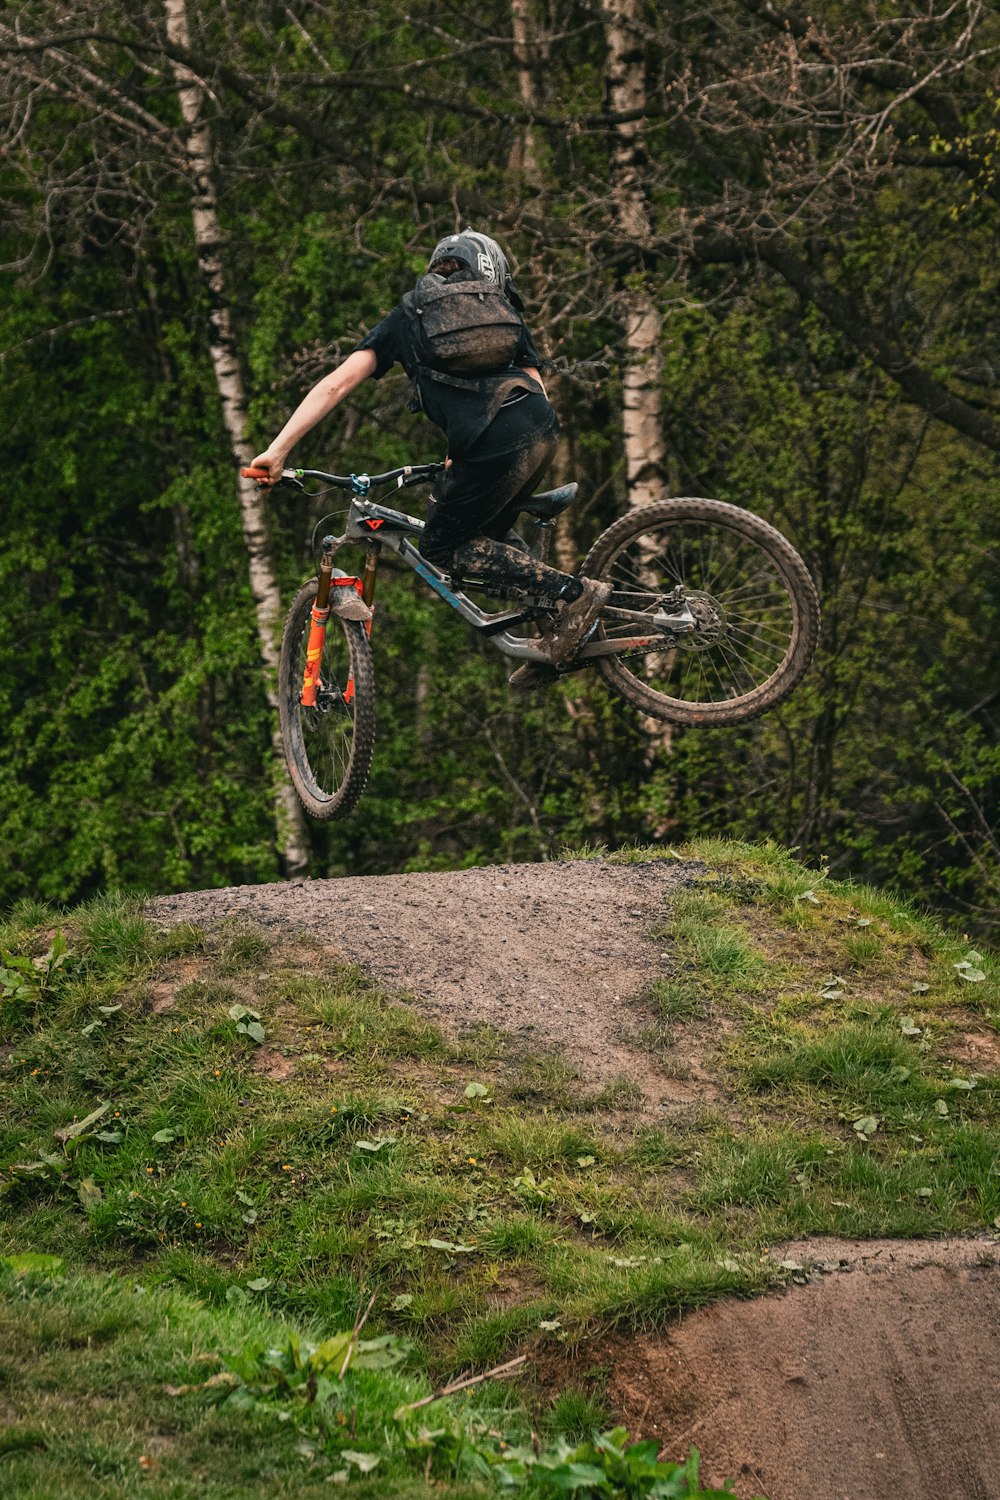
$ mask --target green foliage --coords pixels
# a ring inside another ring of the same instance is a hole
[[[383,569],[373,641],[380,697],[380,738],[363,817],[310,831],[313,874],[339,875],[548,857],[567,844],[593,849],[698,836],[777,837],[841,874],[864,874],[956,910],[965,926],[989,929],[998,897],[997,526],[991,459],[941,423],[927,423],[844,338],[748,254],[739,266],[686,263],[682,300],[670,264],[627,265],[560,234],[533,235],[522,214],[520,80],[509,48],[455,47],[420,14],[267,15],[246,27],[213,2],[190,16],[195,48],[287,93],[284,118],[218,78],[214,130],[230,310],[250,392],[253,439],[263,444],[295,402],[411,284],[429,242],[454,223],[454,195],[472,190],[509,244],[566,435],[559,478],[579,477],[582,495],[560,542],[576,558],[625,505],[621,440],[623,290],[641,284],[670,316],[660,353],[671,490],[718,495],[774,519],[802,549],[823,591],[825,634],[814,672],[780,711],[735,731],[673,731],[668,744],[582,677],[530,704],[511,700],[504,663],[406,576]],[[119,151],[113,112],[44,93],[36,98],[4,166],[3,283],[5,529],[0,549],[0,704],[8,753],[0,767],[0,899],[77,900],[112,885],[135,892],[274,879],[282,872],[273,834],[271,741],[234,479],[205,335],[210,309],[193,249],[188,188],[152,136],[121,162],[112,204],[97,167]],[[958,71],[946,77],[952,126],[927,129],[915,100],[900,107],[900,129],[924,143],[833,206],[822,195],[788,222],[815,235],[815,266],[860,306],[898,313],[902,338],[963,392],[989,381],[993,230],[981,202],[993,190],[996,96]],[[299,457],[347,471],[441,455],[436,435],[407,412],[408,383],[398,372],[358,390]],[[539,127],[533,134],[540,223],[603,231],[610,160],[606,131]],[[564,37],[535,82],[551,118],[601,110],[607,59],[602,27],[585,26]],[[656,114],[646,123],[652,228],[665,246],[713,189]],[[669,38],[721,99],[768,40],[768,24],[748,15],[690,58],[684,25]],[[308,539],[331,497],[272,497],[270,547],[286,594],[312,566]],[[143,112],[172,127],[179,121],[171,71],[151,53],[106,48],[103,65]],[[720,143],[755,183],[772,161],[797,159],[801,141],[776,104]],[[317,116],[296,79],[322,65],[385,77],[392,84],[327,90]],[[145,23],[112,4],[101,30],[135,39]],[[651,87],[668,43],[648,37]],[[498,6],[482,22],[506,35],[510,7]],[[38,35],[49,29],[47,0],[31,0]],[[341,152],[333,170],[306,122]],[[462,111],[427,110],[429,97],[465,100]],[[417,96],[395,85],[416,62]]]
[[[40,957],[32,957],[25,953],[10,952],[0,945],[0,1000],[5,1018],[13,1016],[20,1010],[38,1006],[55,990],[57,977],[65,965],[68,954],[66,939],[62,932],[57,932],[45,954]]]
[[[4,1370],[16,1380],[18,1400],[33,1413],[31,1422],[17,1422],[0,1431],[0,1456],[6,1493],[27,1499],[56,1494],[69,1500],[95,1491],[117,1500],[137,1493],[223,1499],[290,1494],[314,1498],[329,1493],[330,1478],[379,1470],[380,1493],[399,1497],[427,1492],[410,1478],[417,1465],[402,1442],[386,1432],[386,1412],[425,1395],[427,1382],[397,1374],[364,1357],[338,1381],[349,1418],[339,1425],[331,1411],[331,1428],[339,1440],[327,1449],[317,1434],[316,1402],[302,1400],[291,1359],[279,1402],[269,1395],[275,1385],[248,1370],[248,1384],[232,1371],[255,1364],[250,1350],[274,1345],[274,1353],[310,1347],[299,1333],[248,1304],[208,1310],[189,1297],[117,1277],[72,1274],[53,1279],[52,1269],[40,1267],[13,1280],[0,1265],[0,1290],[5,1310]],[[441,1478],[439,1491],[449,1500],[467,1500],[467,1486]],[[451,1412],[442,1404],[442,1417],[464,1431],[470,1420],[460,1407]],[[439,1474],[455,1474],[442,1463]]]
[[[300,1401],[307,1405],[324,1405],[348,1370],[379,1370],[392,1368],[406,1358],[406,1343],[391,1335],[373,1339],[360,1339],[352,1330],[312,1344],[293,1332],[280,1347],[251,1346],[230,1357],[227,1365],[253,1393]],[[266,1282],[260,1286],[251,1285],[251,1290],[266,1290]]]
[[[590,1500],[605,1497],[626,1500],[673,1500],[690,1496],[697,1500],[733,1494],[732,1490],[704,1490],[699,1483],[699,1454],[693,1449],[685,1465],[658,1461],[659,1443],[655,1440],[628,1444],[628,1432],[623,1428],[614,1428],[574,1447],[567,1441],[559,1441],[550,1449],[537,1452],[529,1446],[504,1451],[501,1485],[514,1490],[524,1488],[541,1497],[554,1497],[571,1492]]]
[[[51,1256],[0,1259],[0,1292],[5,1302],[5,1369],[16,1376],[19,1401],[31,1406],[33,1421],[10,1424],[0,1434],[0,1456],[8,1492],[31,1498],[47,1493],[74,1498],[99,1475],[103,1493],[123,1500],[140,1482],[145,1493],[219,1497],[275,1494],[320,1495],[326,1485],[377,1473],[380,1495],[427,1494],[425,1486],[404,1487],[408,1475],[422,1474],[446,1500],[513,1491],[533,1500],[572,1490],[586,1497],[633,1500],[730,1494],[699,1488],[697,1451],[683,1464],[658,1462],[656,1442],[629,1444],[625,1428],[597,1433],[575,1447],[559,1436],[545,1446],[528,1444],[523,1426],[508,1412],[506,1439],[469,1397],[433,1400],[425,1381],[397,1371],[406,1346],[396,1337],[362,1339],[350,1331],[316,1342],[245,1304],[209,1310],[181,1294],[118,1278],[63,1274]]]

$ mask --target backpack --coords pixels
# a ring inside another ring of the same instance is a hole
[[[433,377],[441,372],[455,377],[497,374],[509,368],[516,354],[523,320],[498,285],[475,276],[471,271],[459,271],[446,279],[430,273],[420,277],[414,289],[403,298],[420,371]]]

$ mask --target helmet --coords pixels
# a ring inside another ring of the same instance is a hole
[[[444,259],[454,259],[482,278],[498,285],[501,291],[507,292],[510,281],[510,269],[505,255],[495,240],[470,228],[466,228],[460,234],[449,236],[439,242],[430,256],[428,269]]]

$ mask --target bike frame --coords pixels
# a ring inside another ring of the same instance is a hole
[[[283,471],[281,480],[303,490],[303,479],[316,479],[352,493],[345,532],[339,537],[324,535],[301,696],[303,707],[316,706],[323,646],[330,613],[337,611],[336,592],[345,587],[355,588],[369,608],[373,600],[379,553],[388,547],[462,618],[506,656],[521,661],[549,664],[541,646],[510,634],[511,628],[537,619],[552,611],[553,600],[526,594],[519,608],[496,614],[479,609],[461,590],[454,588],[451,576],[423,558],[413,540],[421,535],[426,524],[418,518],[368,499],[370,488],[394,481],[397,489],[427,482],[443,468],[442,464],[403,467],[378,476],[361,475],[339,476],[303,469]],[[590,665],[599,658],[629,652],[672,649],[678,637],[696,629],[695,617],[683,601],[674,614],[661,607],[653,614],[628,608],[629,592],[613,593],[600,617],[639,626],[642,633],[597,640],[597,622],[569,662],[557,669],[560,674]],[[334,567],[333,558],[342,546],[361,543],[367,548],[363,576],[351,576]],[[266,471],[243,468],[242,476],[270,482]],[[342,695],[348,703],[355,689],[352,674]],[[554,519],[540,518],[534,515],[544,535]],[[370,636],[371,619],[364,626]]]
[[[323,538],[324,552],[335,553],[341,546],[362,543],[370,549],[364,580],[334,571],[334,586],[355,586],[370,605],[369,579],[373,591],[377,549],[389,549],[463,619],[506,656],[522,661],[546,662],[545,653],[539,646],[508,633],[512,627],[532,621],[552,608],[552,600],[527,595],[519,608],[496,614],[479,609],[461,590],[453,588],[450,576],[423,558],[413,540],[422,534],[425,523],[418,518],[360,497],[353,499],[343,536]],[[603,656],[658,646],[669,650],[671,635],[686,634],[695,628],[695,618],[686,606],[671,616],[662,611],[655,616],[656,632],[650,636],[648,616],[642,634],[605,640],[587,639],[568,666],[573,671]],[[631,611],[621,610],[620,615],[627,616]]]

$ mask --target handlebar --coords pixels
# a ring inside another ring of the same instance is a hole
[[[302,481],[308,479],[320,480],[330,486],[347,490],[362,498],[371,489],[396,481],[398,489],[426,481],[444,469],[443,462],[420,465],[407,465],[373,476],[367,474],[340,476],[316,470],[302,469],[287,469],[282,471],[281,479],[273,484],[289,483],[298,488],[302,488]],[[267,470],[251,466],[240,469],[241,477],[255,479],[261,487],[273,487]]]

